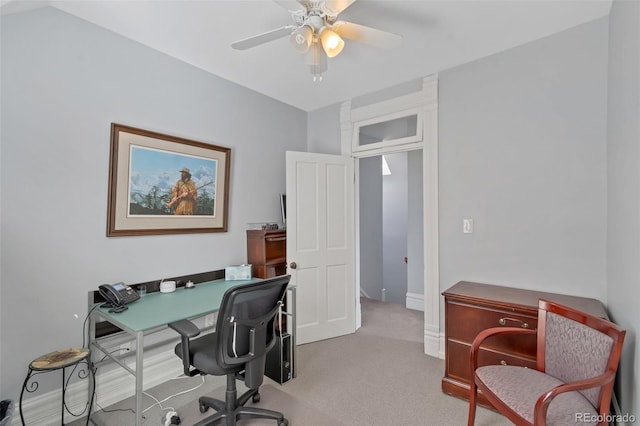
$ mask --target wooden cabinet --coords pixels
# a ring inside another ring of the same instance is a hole
[[[286,230],[281,229],[277,230],[247,230],[247,262],[252,265],[252,276],[259,278],[270,278],[281,275],[285,275],[287,271],[286,254]],[[276,330],[286,330],[286,316],[282,315],[282,324],[276,324]],[[286,301],[283,308],[286,312]]]
[[[466,399],[469,397],[470,365],[470,349],[472,341],[479,332],[487,328],[504,326],[537,329],[538,299],[543,298],[561,303],[603,318],[607,318],[607,313],[600,301],[593,299],[468,282],[459,282],[443,293],[445,300],[445,374],[441,382],[442,392]],[[536,360],[536,339],[534,335],[527,336],[509,335],[490,338],[481,348],[479,358],[479,365],[502,364],[517,365],[535,368]],[[478,401],[481,405],[491,406],[480,393]]]
[[[269,278],[286,274],[286,230],[247,230],[247,262],[252,265],[252,276],[259,278]]]

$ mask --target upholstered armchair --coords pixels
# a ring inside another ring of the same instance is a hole
[[[607,425],[607,417],[610,413],[610,404],[616,372],[621,354],[625,332],[609,321],[541,298],[539,302],[538,329],[534,330],[511,327],[492,328],[484,330],[476,336],[471,349],[471,369],[470,400],[468,426],[474,425],[478,389],[497,410],[517,425],[546,425],[589,424]],[[537,348],[536,369],[505,365],[478,366],[478,356],[481,345],[487,339],[499,334],[514,334],[519,333],[537,335]]]

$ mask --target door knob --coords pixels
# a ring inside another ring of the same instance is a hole
[[[297,267],[297,263],[295,262],[291,262],[289,265],[290,268],[292,269],[296,269]]]

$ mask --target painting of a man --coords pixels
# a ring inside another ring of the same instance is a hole
[[[131,150],[131,158],[129,188],[129,217],[154,216],[171,216],[176,219],[181,218],[186,219],[192,216],[214,216],[216,201],[216,182],[217,160],[142,147],[133,146]]]
[[[191,174],[188,168],[184,167],[180,172],[182,178],[175,183],[172,194],[173,195],[172,199],[168,205],[169,209],[175,206],[174,215],[193,215],[196,209],[197,191],[196,184],[191,179]]]

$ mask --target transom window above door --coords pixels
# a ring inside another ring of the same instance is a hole
[[[402,143],[419,141],[419,131],[421,127],[421,120],[418,120],[419,113],[415,112],[395,118],[384,117],[371,120],[364,121],[360,123],[354,123],[357,131],[355,148],[362,148],[368,145],[386,142],[398,142]]]
[[[422,141],[422,112],[418,109],[411,109],[411,110],[392,113],[352,123],[354,130],[353,132],[352,152],[364,151],[369,150],[376,149],[386,146],[400,145]]]

